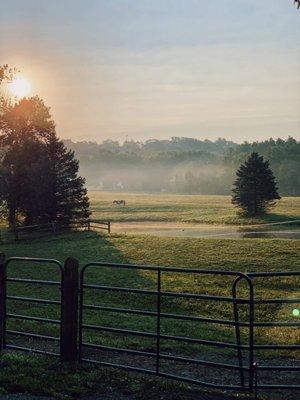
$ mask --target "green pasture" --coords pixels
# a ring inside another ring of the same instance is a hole
[[[70,256],[78,258],[81,268],[86,262],[95,261],[157,265],[201,269],[205,268],[245,272],[250,271],[294,271],[300,269],[299,251],[300,247],[298,240],[260,239],[214,239],[164,238],[144,235],[132,236],[115,235],[101,236],[93,232],[79,232],[35,240],[3,245],[0,249],[8,256],[47,257],[63,261]],[[197,276],[177,273],[162,273],[162,290],[230,296],[233,278],[219,278],[206,275]],[[161,333],[235,343],[235,328],[224,325],[182,321],[168,318],[163,318],[161,326]],[[156,289],[156,272],[140,272],[107,268],[92,268],[87,271],[86,282],[117,286],[152,289]],[[232,304],[185,299],[164,298],[162,302],[162,312],[184,314],[214,318],[232,319],[233,313]],[[85,310],[84,323],[115,327],[155,333],[156,322],[154,317]],[[89,289],[85,291],[84,303],[91,304],[155,311],[156,301],[152,296],[122,293],[101,292]],[[230,349],[219,350],[215,348],[196,344],[189,345],[170,340],[162,340],[161,349],[167,354],[174,354],[186,357],[196,357],[218,362],[237,363],[236,350]],[[100,333],[84,330],[84,342],[149,351],[155,351],[155,339],[134,336]],[[264,298],[299,297],[299,279],[282,278],[273,280],[257,279],[255,296]],[[273,343],[296,343],[300,341],[299,329],[293,328],[256,328],[256,342],[260,344]],[[14,263],[9,267],[8,276],[44,279],[59,279],[56,267]],[[257,321],[298,321],[292,314],[294,308],[300,308],[300,303],[285,306],[273,305],[257,305],[255,312]],[[13,295],[51,299],[59,299],[59,291],[56,287],[9,283],[8,294]],[[51,306],[9,300],[8,312],[52,318],[59,318],[58,308]],[[58,336],[58,328],[54,325],[9,319],[7,328]],[[278,363],[278,357],[289,363],[295,362],[296,353],[281,351],[276,353],[264,351],[257,354],[268,363]],[[107,360],[139,365],[146,368],[153,367],[153,359],[128,358],[107,352],[105,356]],[[208,368],[197,371],[196,378],[217,381],[223,375],[214,376]],[[161,365],[166,371],[175,372],[182,368],[166,362]],[[240,306],[240,318],[246,322],[249,316],[247,306]],[[247,285],[241,284],[238,293],[240,297],[248,297]],[[248,336],[248,328],[242,328],[241,332],[243,344],[247,344]],[[233,384],[237,382],[238,376],[236,372],[226,371]],[[286,382],[293,381],[289,373],[275,378]],[[9,342],[20,343],[20,338],[11,336]],[[35,341],[27,344],[39,348],[40,344]],[[86,351],[85,356],[94,357],[93,352]],[[195,371],[188,368],[185,373],[193,375]],[[245,352],[244,363],[249,358]],[[52,349],[50,343],[47,348]]]
[[[62,262],[70,256],[77,258],[81,267],[91,261],[131,263],[201,269],[228,270],[237,272],[274,271],[294,271],[300,269],[299,253],[300,249],[299,241],[278,239],[249,239],[175,238],[144,235],[100,235],[94,232],[78,232],[0,245],[0,251],[5,253],[7,257],[14,256],[53,258]],[[258,219],[248,219],[240,217],[227,196],[173,195],[157,194],[157,195],[90,192],[92,217],[114,221],[192,222],[214,224],[246,224],[287,221],[300,218],[300,198],[282,198],[270,214]],[[64,370],[65,384],[56,372],[58,368],[54,361],[18,353],[3,355],[1,362],[0,383],[4,392],[25,391],[37,394],[54,395],[59,398],[69,398],[106,391],[108,385],[118,390],[128,390],[144,399],[147,385],[152,385],[148,398],[153,400],[168,392],[166,399],[190,399],[196,396],[186,385],[118,372],[111,374],[105,369],[89,368],[84,364],[76,371]],[[230,297],[234,277],[219,277],[207,275],[194,275],[174,273],[162,273],[162,291],[168,291],[217,295]],[[171,318],[161,318],[161,333],[229,343],[235,343],[235,332],[232,326],[185,321]],[[151,272],[91,267],[86,274],[86,282],[108,285],[156,290],[156,272]],[[224,319],[233,319],[233,308],[231,303],[172,298],[164,297],[160,310],[165,313]],[[85,310],[83,323],[155,333],[156,321],[154,317],[103,311]],[[231,364],[238,364],[236,350],[228,348],[222,349],[196,344],[191,344],[165,339],[160,344],[163,353]],[[150,311],[156,311],[156,296],[99,291],[87,289],[84,295],[84,304],[100,305]],[[85,328],[83,337],[85,342],[131,349],[155,352],[155,339],[136,336],[92,331]],[[255,298],[299,297],[299,278],[267,279],[256,278],[255,283]],[[8,270],[8,276],[42,279],[59,280],[59,274],[56,266],[30,263],[12,263]],[[161,371],[183,374],[189,377],[217,383],[222,381],[224,374],[209,368],[197,368],[184,364],[161,361]],[[299,328],[256,328],[255,339],[257,344],[277,343],[282,344],[300,342]],[[292,311],[300,308],[300,304],[276,305],[257,305],[255,311],[256,321],[299,321]],[[8,295],[59,300],[60,293],[57,287],[14,283],[8,283]],[[26,315],[59,319],[59,308],[55,306],[9,300],[8,312]],[[57,325],[11,319],[7,323],[8,329],[58,336],[60,331]],[[101,353],[103,360],[154,369],[154,358],[126,356],[106,351]],[[267,364],[294,363],[298,360],[296,352],[282,351],[258,351],[255,356]],[[53,351],[58,351],[58,345],[9,335],[8,343]],[[294,383],[293,374],[281,373],[267,377],[271,382]],[[227,379],[233,384],[239,383],[239,373],[225,370]],[[241,321],[248,321],[249,311],[248,306],[239,306],[239,314]],[[283,395],[272,393],[267,399],[296,399],[295,394]],[[238,288],[238,296],[247,298],[249,290],[242,281]],[[242,344],[248,344],[248,328],[241,328]],[[83,356],[98,359],[97,352],[85,348]],[[113,199],[126,199],[126,207],[112,205]],[[248,360],[248,352],[244,351],[243,360],[246,366]],[[44,384],[44,380],[52,381],[54,376],[56,381],[48,386]],[[17,387],[12,381],[12,373],[16,375]],[[30,371],[36,376],[33,380]]]
[[[259,218],[246,218],[239,215],[237,208],[232,205],[230,196],[203,195],[184,195],[162,194],[142,194],[122,193],[102,192],[90,191],[89,195],[91,202],[92,216],[95,218],[106,219],[119,222],[126,221],[153,221],[206,223],[213,224],[251,224],[271,222],[281,222],[296,219],[300,219],[300,197],[283,197],[277,204],[267,215]],[[127,202],[125,207],[121,206],[113,205],[113,200],[123,199]]]

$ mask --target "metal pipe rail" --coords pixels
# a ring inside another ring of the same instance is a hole
[[[261,383],[260,371],[276,371],[281,372],[288,371],[295,372],[299,378],[300,365],[265,365],[261,363],[257,363],[256,368],[257,379],[256,384],[256,392],[259,390],[265,390],[269,391],[274,390],[300,390],[300,382],[297,384],[268,384],[262,381]],[[247,273],[253,282],[254,286],[256,278],[262,278],[270,280],[272,278],[290,278],[292,277],[300,280],[300,271],[280,271],[276,272],[251,272]],[[254,344],[254,350],[279,350],[300,351],[300,344]],[[299,327],[300,323],[298,322],[275,321],[271,322],[267,321],[268,322],[255,322],[253,327],[267,327],[271,328],[276,327]],[[281,299],[260,299],[256,302],[257,306],[260,304],[300,304],[300,298],[283,298]]]
[[[251,391],[253,386],[253,337],[251,333],[253,329],[253,311],[254,305],[252,280],[246,275],[238,272],[164,267],[156,267],[139,265],[100,263],[89,263],[82,268],[80,278],[79,332],[79,360],[92,362],[100,365],[125,368],[118,363],[110,362],[83,357],[83,348],[120,353],[153,358],[156,366],[152,369],[147,369],[148,373],[152,373],[161,376],[169,377],[184,381],[221,389],[226,388]],[[226,276],[247,281],[249,298],[239,298],[193,293],[186,293],[163,291],[161,285],[164,273],[173,273],[184,274]],[[240,343],[228,343],[212,340],[164,334],[161,331],[161,322],[163,318],[231,326],[243,326],[249,330],[249,345],[244,345]],[[163,297],[174,298],[182,298],[202,300],[216,302],[226,302],[230,304],[238,303],[249,307],[249,317],[247,322],[236,319],[232,320],[162,312],[161,303]],[[170,340],[179,342],[224,348],[239,349],[241,348],[249,353],[249,360],[247,365],[216,362],[162,353],[161,346],[161,340]],[[230,370],[248,374],[248,386],[243,382],[239,385],[225,385],[200,381],[180,375],[161,372],[161,360],[181,362]],[[88,268],[106,268],[104,267],[142,271],[150,271],[156,274],[156,290],[124,287],[85,283],[85,273]],[[106,326],[88,324],[83,322],[84,310],[105,311],[123,314],[128,314],[148,316],[156,319],[156,327],[155,332],[142,331]],[[89,290],[130,293],[140,295],[148,295],[156,301],[155,311],[131,309],[127,308],[88,304],[84,303],[84,293]],[[92,330],[96,332],[105,332],[149,338],[155,340],[154,348],[150,352],[89,343],[83,341],[83,330]],[[145,372],[145,368],[134,367],[135,371]]]
[[[257,393],[258,390],[270,390],[285,389],[298,390],[300,385],[290,385],[268,384],[259,382],[260,372],[266,371],[291,372],[298,373],[300,367],[292,365],[261,365],[254,362],[255,351],[268,350],[280,350],[299,351],[300,344],[257,344],[254,340],[255,329],[263,327],[270,328],[299,327],[300,323],[292,321],[254,321],[254,307],[270,304],[277,306],[284,304],[299,304],[300,298],[268,298],[254,297],[254,278],[274,278],[300,277],[300,271],[266,273],[262,272],[245,274],[232,271],[203,270],[167,267],[155,267],[144,265],[101,263],[89,263],[83,267],[81,272],[80,287],[79,344],[79,354],[80,360],[111,367],[121,368],[148,373],[220,389],[232,389]],[[164,272],[170,272],[188,274],[209,274],[219,276],[231,276],[235,278],[232,288],[232,297],[221,296],[193,293],[169,292],[161,289],[161,280]],[[141,271],[151,271],[157,274],[157,286],[156,290],[85,283],[85,270],[89,268],[117,268]],[[236,343],[229,343],[160,333],[160,326],[162,318],[168,318],[205,323],[231,326],[235,328]],[[237,371],[240,377],[240,385],[225,385],[200,381],[169,373],[162,372],[160,366],[160,360],[170,360],[176,362],[184,362],[196,365],[203,365]],[[163,297],[201,300],[211,302],[224,302],[233,305],[233,319],[220,319],[201,316],[177,314],[162,312],[161,307],[161,301]],[[215,347],[235,349],[237,353],[238,365],[225,363],[215,363],[210,361],[195,359],[162,353],[161,348],[161,340],[172,340],[185,343],[196,344]],[[147,332],[108,326],[83,323],[84,310],[88,310],[148,316],[157,320],[156,332]],[[136,295],[148,295],[156,299],[156,310],[152,311],[102,305],[88,304],[84,303],[84,293],[89,290],[126,293]],[[156,339],[156,351],[146,351],[108,346],[83,341],[83,330],[93,330],[97,332],[121,334]],[[134,355],[142,357],[149,357],[156,360],[156,368],[148,369],[123,365],[117,362],[110,362],[83,357],[83,348]],[[245,281],[248,288],[248,298],[240,297],[236,294],[240,281]],[[240,320],[239,309],[241,305],[247,306],[248,312],[248,320]],[[241,343],[241,328],[248,329],[248,344]],[[244,352],[248,354],[248,361],[245,365]]]
[[[245,273],[207,269],[194,269],[140,265],[93,262],[85,265],[81,270],[79,279],[77,260],[67,259],[64,265],[54,259],[14,257],[5,262],[2,254],[0,254],[0,349],[5,349],[31,352],[45,355],[58,356],[63,361],[74,362],[79,361],[174,379],[215,389],[233,390],[257,394],[258,390],[300,390],[300,384],[272,383],[264,377],[268,372],[287,373],[299,376],[300,366],[283,360],[282,365],[278,365],[278,358],[270,365],[256,362],[256,354],[267,350],[296,352],[300,350],[300,343],[271,343],[257,342],[255,332],[260,328],[298,328],[300,323],[289,319],[257,320],[253,312],[261,306],[270,305],[276,308],[300,303],[299,297],[267,298],[254,295],[258,280],[289,279],[296,280],[300,278],[300,271],[282,272],[255,272]],[[170,291],[163,289],[164,278],[171,273],[197,276],[232,277],[231,296],[221,296],[214,294]],[[86,283],[86,271],[93,268],[153,272],[155,289],[114,286],[97,282]],[[197,323],[209,326],[229,327],[234,330],[235,340],[220,341],[186,333],[176,336],[172,330],[162,331],[162,323],[169,320]],[[232,312],[232,318],[215,318],[205,315],[186,314],[179,307],[174,313],[163,309],[164,299],[168,305],[174,300],[195,300],[209,304],[227,305]],[[153,325],[152,330],[132,329],[104,324],[97,325],[84,321],[85,314],[90,312],[110,313],[114,315],[141,316],[149,317]],[[190,357],[185,354],[168,353],[162,345],[162,341],[178,342],[178,349],[185,345],[197,345],[222,350],[232,350],[237,362],[206,360],[196,356]],[[13,262],[18,264],[31,262],[40,266],[49,264],[56,265],[60,274],[60,281],[11,277],[7,277],[6,272]],[[94,304],[85,301],[87,293],[92,291],[108,296],[112,293],[122,293],[139,297],[153,302],[151,309],[139,309],[135,306],[132,308],[121,305]],[[8,312],[5,304],[9,302],[47,305],[60,308],[60,319],[55,319]],[[227,371],[224,381],[210,381],[196,378],[181,371],[176,373],[161,368],[169,361],[171,365],[181,364],[194,369],[198,366]],[[41,324],[59,326],[60,332],[57,337],[14,329],[7,329],[6,323],[8,319],[37,322]],[[40,287],[51,286],[61,291],[59,300],[41,298],[42,296],[11,295],[6,289],[17,284],[32,285],[34,294],[38,294]],[[110,334],[141,338],[152,340],[153,344],[148,349],[106,345],[102,340]],[[22,346],[14,342],[6,343],[6,335],[28,339],[36,339],[59,344],[59,352]],[[151,367],[142,367],[139,361],[134,365],[122,364],[117,356],[121,354],[145,359],[151,363]],[[90,339],[96,338],[95,343],[83,339],[84,332],[92,331]],[[83,356],[83,350],[92,351],[93,357]],[[241,282],[243,282],[243,296],[238,295]],[[106,354],[117,355],[116,359],[108,360]],[[228,372],[233,375],[235,381],[230,381]],[[100,355],[100,359],[94,358]]]
[[[12,336],[18,336],[51,341],[58,342],[61,346],[61,336],[62,326],[61,315],[60,319],[53,319],[35,316],[16,314],[18,313],[7,313],[7,301],[27,302],[32,303],[59,306],[61,311],[62,301],[62,291],[60,295],[61,297],[59,301],[21,296],[16,296],[8,295],[6,287],[7,283],[29,284],[45,286],[55,286],[61,290],[63,284],[64,274],[64,269],[62,265],[59,261],[52,259],[21,257],[12,257],[5,262],[5,270],[4,281],[1,286],[5,288],[4,298],[3,323],[2,321],[3,337],[3,341],[2,348],[12,349],[38,353],[39,354],[54,355],[58,356],[61,354],[42,350],[34,349],[23,346],[8,344],[6,339],[7,335]],[[60,281],[54,281],[44,280],[13,277],[7,277],[7,271],[11,266],[12,263],[23,264],[32,263],[47,267],[50,264],[57,267],[61,277]],[[36,333],[7,329],[7,319],[13,319],[59,325],[60,329],[60,336],[59,338]]]

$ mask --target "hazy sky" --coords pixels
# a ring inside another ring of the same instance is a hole
[[[129,139],[167,138],[173,136],[184,136],[214,139],[221,136],[237,141],[293,136],[300,139],[300,12],[293,4],[293,0],[9,0],[0,4],[0,64],[8,63],[19,68],[32,84],[33,93],[38,93],[51,108],[60,136],[77,140],[102,140],[108,138],[124,140],[128,134]]]

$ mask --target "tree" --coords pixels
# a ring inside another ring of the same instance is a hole
[[[0,148],[2,152],[0,182],[0,188],[6,187],[6,191],[0,189],[0,199],[8,216],[7,218],[10,226],[20,223],[29,224],[59,220],[65,224],[75,220],[86,218],[90,215],[87,194],[84,184],[84,179],[78,176],[78,162],[74,157],[74,153],[67,150],[62,141],[57,138],[55,130],[55,124],[51,117],[50,110],[39,97],[35,96],[31,98],[24,98],[15,103],[3,101],[0,111]]]
[[[112,152],[118,153],[120,150],[120,145],[118,141],[114,141],[110,139],[107,139],[106,141],[105,139],[101,145],[101,149]]]
[[[6,64],[4,65],[0,65],[0,84],[5,81],[11,80],[16,72],[17,72],[16,69],[10,67]]]
[[[46,169],[48,173],[47,195],[48,203],[47,207],[49,220],[58,220],[65,224],[75,220],[80,220],[88,218],[90,214],[89,207],[89,201],[86,188],[84,187],[85,181],[82,177],[78,176],[79,163],[74,157],[74,152],[66,148],[62,141],[57,138],[55,134],[52,134],[46,146],[48,165]]]
[[[263,157],[254,151],[248,158],[245,163],[241,165],[236,174],[237,178],[234,183],[232,203],[241,208],[248,216],[255,216],[263,214],[271,207],[275,205],[275,200],[279,200],[281,198],[278,193],[278,190],[275,178],[269,164],[269,161],[264,161]]]

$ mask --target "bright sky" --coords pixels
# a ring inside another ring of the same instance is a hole
[[[173,136],[184,136],[214,139],[221,136],[237,141],[293,136],[300,139],[300,14],[291,0],[52,0],[9,0],[0,5],[0,64],[6,63],[18,67],[31,84],[33,94],[38,93],[51,108],[60,136],[77,140],[130,139],[167,138]]]

